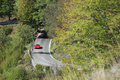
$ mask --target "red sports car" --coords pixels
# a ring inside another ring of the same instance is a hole
[[[34,47],[35,48],[40,48],[40,45],[39,44],[35,44]]]

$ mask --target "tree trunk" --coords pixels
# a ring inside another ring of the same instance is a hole
[[[8,20],[10,21],[10,17],[12,16],[8,16]]]

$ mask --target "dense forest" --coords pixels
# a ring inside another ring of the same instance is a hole
[[[0,80],[120,80],[120,51],[120,0],[0,0],[0,22],[11,21],[17,19],[19,23],[18,24],[0,25]],[[57,59],[61,61],[67,65],[62,67],[62,70],[54,74],[52,70],[47,67],[41,65],[37,65],[35,69],[31,63],[30,59],[27,53],[27,51],[34,42],[34,33],[37,28],[44,28],[47,33],[49,38],[52,38],[51,51],[52,55]],[[43,68],[47,70],[45,72]]]

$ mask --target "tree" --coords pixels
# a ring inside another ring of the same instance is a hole
[[[79,73],[75,73],[75,75],[79,75],[82,70],[90,69],[94,67],[96,67],[97,68],[102,66],[103,67],[109,66],[115,61],[115,57],[119,55],[119,51],[120,49],[119,45],[120,41],[120,34],[119,29],[120,17],[119,9],[120,11],[120,2],[117,0],[99,0],[95,1],[87,0],[63,0],[62,3],[62,14],[57,17],[57,18],[61,24],[61,26],[59,26],[56,28],[56,32],[57,36],[54,39],[55,43],[56,41],[56,46],[58,47],[57,51],[66,53],[67,54],[68,54],[67,58],[62,58],[63,60],[63,62],[68,62],[66,63],[77,65],[81,67],[81,71]],[[65,68],[71,68],[70,67],[74,68],[72,70],[76,69],[76,67],[72,67],[72,65],[69,65]],[[69,74],[70,70],[70,69],[68,71],[68,73],[65,69],[66,74],[72,75],[72,73]],[[70,79],[73,79],[73,77],[70,77]],[[89,70],[85,71],[86,72]]]
[[[26,77],[27,73],[25,69],[25,68],[20,66],[20,67],[15,68],[15,69],[10,71],[7,75],[8,76],[6,76],[8,80],[17,80],[15,79],[20,80],[26,80]]]
[[[21,0],[18,2],[20,2],[18,10],[18,17],[21,22],[26,23],[31,23],[32,21],[32,16],[33,8],[34,0]]]
[[[49,4],[51,0],[36,0],[35,4],[34,5],[34,12],[32,13],[33,17],[33,21],[34,21],[36,25],[45,25],[45,13],[47,9],[47,5]]]
[[[45,30],[47,30],[48,36],[51,37],[55,37],[55,28],[60,25],[60,24],[56,17],[58,17],[59,14],[60,16],[61,12],[60,6],[62,5],[61,2],[62,1],[56,1],[58,0],[50,2],[47,6],[47,8],[44,15],[46,16],[44,16],[45,18]]]
[[[1,0],[0,3],[1,1],[0,6],[0,12],[1,16],[8,16],[10,21],[10,17],[12,16],[14,10],[14,6],[15,0]]]
[[[21,51],[24,51],[24,47],[26,43],[30,43],[33,39],[33,35],[34,29],[30,28],[32,27],[28,25],[24,25],[18,29],[19,35],[22,40],[23,46],[23,50]]]

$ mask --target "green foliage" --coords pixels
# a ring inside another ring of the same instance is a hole
[[[0,42],[1,43],[0,46],[0,67],[1,65],[0,70],[0,74],[4,74],[10,71],[10,70],[18,65],[18,60],[20,59],[21,55],[21,42],[18,40],[21,38],[17,39],[16,39],[12,37],[7,35],[10,35],[12,31],[12,29],[11,25],[7,26],[3,26],[0,30],[1,35],[0,36],[1,37]]]
[[[51,69],[47,66],[43,66],[38,64],[37,66],[36,64],[36,70],[40,72],[43,72],[44,68],[46,72],[49,72],[50,70]]]
[[[30,62],[31,62],[31,60],[27,52],[26,54],[25,54],[23,59],[25,59],[25,63]]]
[[[6,36],[12,32],[12,27],[10,26],[3,26],[0,30],[0,64],[2,60],[3,61],[5,58],[5,49],[6,49],[10,46],[8,45],[12,45],[10,43],[12,40],[12,38],[8,36]]]
[[[27,73],[24,67],[18,67],[14,69],[10,72],[8,73],[10,74],[7,74],[6,78],[7,76],[7,80],[26,80],[26,77],[24,77],[28,74]]]
[[[47,8],[48,3],[49,5],[50,0],[36,0],[35,4],[34,5],[34,9],[35,9],[33,13],[32,12],[33,16],[33,20],[35,20],[36,24],[39,25],[45,25],[44,18],[45,20],[45,16],[44,15]]]
[[[27,74],[26,79],[29,80],[39,80],[43,78],[44,76],[45,78],[45,73],[41,72],[37,72],[27,71]]]
[[[15,1],[13,0],[2,0],[0,1],[1,3],[0,8],[0,12],[1,16],[8,16],[9,17],[9,21],[11,16],[12,16],[14,9],[14,5]]]
[[[6,34],[4,26],[1,30],[0,28],[0,44],[4,44],[6,41]]]
[[[36,28],[36,27],[40,26],[44,26],[46,23],[45,18],[47,21],[47,18],[45,16],[46,11],[48,11],[48,7],[51,2],[56,2],[53,0],[19,0],[21,1],[16,1],[16,7],[18,7],[18,18],[20,21],[21,22],[25,23],[23,24],[27,24],[31,25]],[[18,3],[18,2],[20,2],[19,6]]]
[[[120,6],[120,2],[115,0],[100,0],[96,1],[86,0],[68,0],[64,1],[62,1],[62,9],[61,7],[62,13],[57,18],[61,24],[61,25],[57,27],[55,32],[56,36],[54,39],[55,42],[58,48],[57,47],[57,52],[59,52],[59,51],[67,54],[69,56],[64,56],[66,57],[61,59],[63,59],[63,62],[79,66],[80,67],[83,69],[82,72],[88,71],[93,68],[98,68],[102,66],[104,67],[109,64],[114,64],[112,63],[116,60],[115,59],[114,57],[119,55],[120,46],[119,45],[120,34],[119,31],[119,18],[120,12],[119,14]],[[67,73],[63,73],[65,76],[65,79],[69,79],[78,80],[80,79],[72,76],[73,75],[78,75],[80,71],[75,71],[75,73],[71,73],[74,71],[68,72],[71,70],[71,69],[66,69],[66,68],[63,70]],[[73,65],[71,65],[66,65],[66,67],[69,67]],[[69,73],[70,73],[69,76],[66,76]],[[67,72],[66,72],[67,70],[69,71]],[[88,73],[90,72],[85,72]]]
[[[21,45],[22,49],[22,53],[24,53],[25,48],[25,44],[30,43],[33,39],[33,35],[34,29],[32,29],[32,27],[28,25],[22,25],[21,28],[20,26],[18,30],[19,34],[18,32],[20,39],[21,37],[22,47]]]
[[[17,16],[19,6],[20,0],[15,0],[14,7],[13,15]]]
[[[0,80],[6,80],[6,76],[2,76],[1,78],[0,76]]]
[[[109,25],[107,24],[109,24],[111,20],[110,17],[112,18],[113,16],[110,16],[114,14],[110,13],[112,12],[109,12],[115,7],[110,4],[108,3],[112,3],[114,2],[112,0],[110,1],[109,2],[104,0],[105,1],[100,2],[100,3],[98,6],[99,1],[94,1],[89,3],[89,1],[72,1],[70,2],[71,4],[75,4],[75,6],[71,5],[69,5],[69,2],[70,1],[64,3],[64,5],[62,9],[63,14],[60,15],[60,17],[58,17],[58,20],[60,20],[62,24],[61,27],[56,29],[57,30],[56,32],[58,37],[54,38],[57,40],[58,46],[60,45],[60,48],[62,45],[62,49],[67,53],[71,55],[69,56],[76,56],[75,59],[77,58],[82,60],[85,59],[86,61],[87,57],[89,61],[90,57],[92,58],[94,58],[96,59],[98,55],[103,55],[104,51],[107,56],[109,53],[109,51],[113,53],[111,49],[112,48],[113,50],[113,45],[119,46],[117,45],[119,45],[117,41],[115,36],[116,36],[120,35],[118,33],[116,34],[114,33],[110,35],[108,32],[111,29]],[[74,3],[84,3],[84,5],[78,5]],[[106,19],[108,16],[109,18],[106,22]],[[116,10],[117,12],[119,8],[116,8]],[[106,10],[110,10],[110,11],[104,12]],[[96,8],[100,9],[99,12]],[[108,9],[111,7],[113,7],[112,9]],[[115,16],[119,14],[115,14],[113,15]],[[107,5],[109,4],[110,7],[108,7]],[[103,5],[106,6],[107,6],[107,7],[103,7]],[[114,30],[116,31],[117,29],[115,28]],[[92,4],[92,3],[96,3],[97,4]],[[72,53],[76,53],[77,54],[72,54]],[[116,5],[118,3],[114,3]],[[71,6],[69,7],[65,7],[67,6]],[[107,51],[108,51],[107,54],[106,51]],[[94,5],[94,9],[93,7]],[[83,59],[82,57],[83,55]],[[99,7],[100,6],[102,7]],[[74,9],[75,8],[77,9]],[[112,30],[113,32],[113,29]],[[114,40],[111,40],[112,39]],[[72,47],[73,46],[75,47]]]
[[[18,66],[18,61],[21,60],[22,56],[23,56],[21,47],[23,47],[23,43],[22,43],[25,37],[25,41],[24,41],[26,44],[30,42],[31,42],[33,35],[33,33],[34,29],[33,29],[29,26],[28,25],[24,25],[21,27],[19,26],[21,25],[14,27],[14,33],[10,34],[11,32],[11,27],[9,26],[5,27],[7,26],[1,28],[0,30],[1,36],[0,36],[1,38],[0,39],[3,39],[4,38],[4,45],[1,45],[0,50],[0,79],[3,80],[38,80],[43,78],[44,76],[45,78],[45,73],[41,72],[40,73],[38,69],[37,72],[33,72],[31,68],[30,67],[30,71],[27,71],[23,68],[25,67],[21,67],[19,66],[20,64]],[[30,57],[26,56],[22,59],[25,59],[25,63],[26,62],[30,61],[27,59]],[[7,43],[7,42],[9,39],[9,43]],[[16,29],[19,28],[18,30]],[[15,34],[16,35],[12,35],[14,34]],[[5,34],[5,39],[4,36]],[[7,32],[7,36],[6,34]],[[16,30],[18,31],[15,31]],[[11,39],[13,40],[10,40]],[[6,43],[5,41],[6,40]]]
[[[6,35],[11,34],[12,31],[12,27],[10,26],[6,26],[5,29],[5,33]]]
[[[45,77],[45,73],[39,72],[35,72],[27,71],[23,68],[19,67],[11,71],[11,69],[12,69],[17,66],[17,63],[21,56],[21,47],[25,48],[25,44],[29,43],[32,41],[33,37],[33,33],[34,29],[32,29],[33,25],[36,25],[33,27],[45,25],[45,29],[47,30],[50,37],[53,37],[57,48],[56,53],[60,53],[60,54],[65,57],[61,59],[65,63],[70,63],[64,67],[62,72],[58,73],[58,75],[63,76],[57,79],[72,80],[85,80],[89,78],[90,73],[94,67],[97,68],[101,67],[108,68],[114,61],[114,57],[119,56],[120,44],[120,12],[119,14],[120,6],[120,1],[116,0],[99,0],[95,1],[87,0],[61,0],[60,2],[57,0],[19,0],[17,1],[16,2],[16,10],[18,7],[18,16],[19,20],[25,24],[29,24],[30,26],[32,23],[32,27],[31,27],[27,25],[22,25],[18,30],[18,37],[17,41],[12,40],[8,35],[12,32],[12,27],[4,27],[0,29],[0,74],[4,74],[8,72],[7,76],[2,78],[4,79],[6,78],[9,80],[17,80],[15,79],[22,80],[38,80],[44,77]],[[3,12],[5,16],[6,15],[10,15],[9,18],[11,15],[13,10],[13,3],[11,3],[10,8],[12,11],[8,10],[9,9],[7,0],[0,0],[0,16]],[[42,71],[43,67],[44,66],[36,65],[37,71]],[[6,10],[2,10],[3,6]],[[26,58],[25,62],[29,61]],[[87,78],[83,77],[87,75]],[[4,11],[8,11],[11,13],[6,12]],[[10,43],[14,43],[14,44],[10,44]],[[16,42],[17,44],[16,46],[15,44]],[[13,2],[10,0],[8,1]]]
[[[43,71],[43,66],[41,65],[36,65],[37,72],[38,71]]]
[[[8,57],[6,57],[6,60],[1,63],[1,68],[3,72],[4,73],[11,68],[17,66],[18,62],[19,58],[20,60],[20,54],[21,56],[20,52],[18,53],[17,51],[16,53],[17,49],[13,54],[12,52],[12,55]],[[9,53],[10,53],[10,52],[9,51]],[[6,53],[6,55],[7,55],[7,54]]]
[[[30,43],[32,41],[33,37],[34,28],[33,30],[32,27],[28,25],[24,25],[20,27],[19,28],[18,30],[20,38],[22,38],[22,40],[26,43]]]
[[[12,30],[13,30],[12,26],[4,26],[0,29],[1,37],[2,35],[6,36],[10,34],[11,34]]]
[[[32,19],[32,15],[33,9],[34,0],[20,0],[19,3],[20,1],[18,9],[18,17],[21,22],[26,23],[31,23]]]
[[[48,36],[52,38],[56,36],[55,29],[57,26],[60,26],[60,22],[58,21],[56,17],[61,14],[61,11],[60,6],[62,5],[61,2],[62,1],[51,1],[47,6],[47,8],[44,15],[45,15],[45,30],[47,31],[48,35]]]

